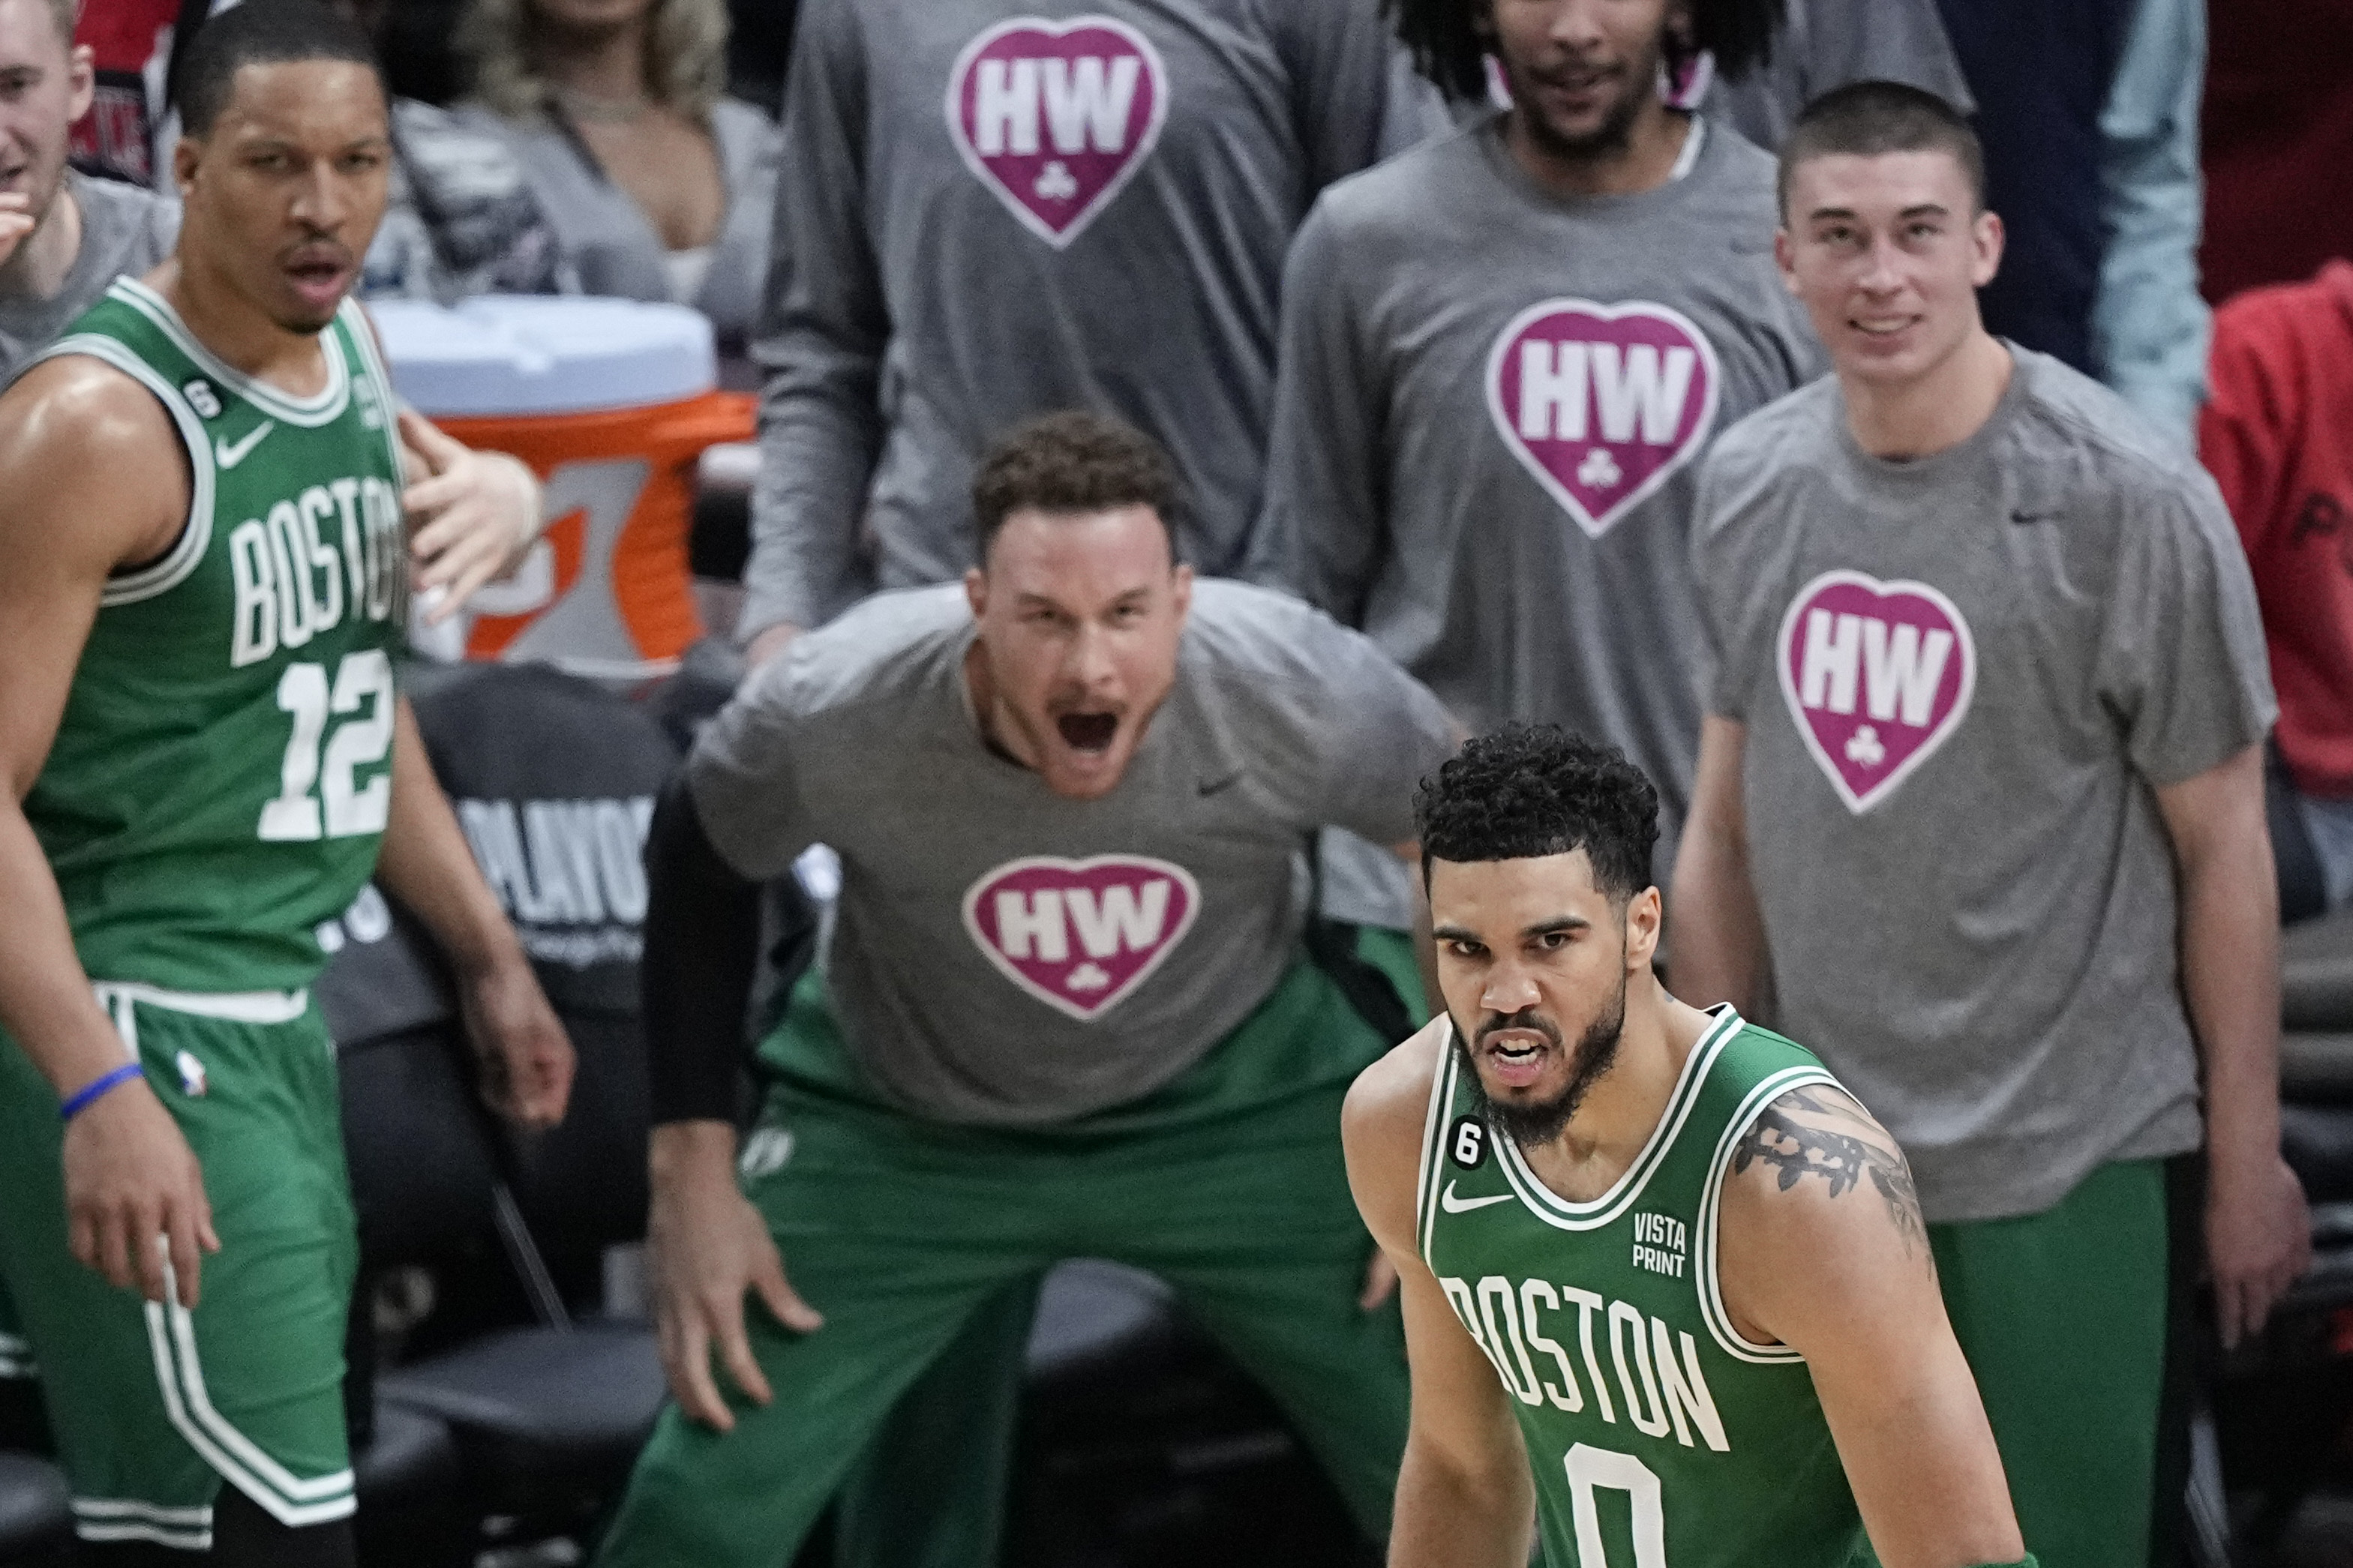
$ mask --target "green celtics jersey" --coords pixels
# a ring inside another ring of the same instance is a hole
[[[1834,1081],[1810,1052],[1744,1022],[1725,1005],[1689,1057],[1656,1129],[1622,1179],[1595,1202],[1570,1203],[1543,1185],[1509,1137],[1492,1136],[1461,1053],[1449,1043],[1433,1088],[1418,1185],[1419,1247],[1464,1327],[1493,1364],[1520,1422],[1535,1478],[1545,1549],[1555,1568],[1876,1568],[1803,1357],[1785,1346],[1746,1342],[1727,1317],[1715,1275],[1721,1184],[1738,1138],[1770,1100],[1799,1085]]]
[[[319,339],[328,375],[321,394],[299,399],[237,372],[206,350],[153,289],[123,279],[42,356],[90,355],[135,378],[161,402],[177,430],[192,483],[186,526],[165,555],[111,579],[78,666],[50,755],[24,805],[59,884],[79,958],[91,977],[204,993],[290,989],[308,984],[322,961],[312,929],[347,906],[371,874],[388,813],[396,700],[393,662],[404,635],[406,564],[392,391],[359,307],[348,301]]]

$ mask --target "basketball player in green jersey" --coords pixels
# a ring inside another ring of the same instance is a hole
[[[384,205],[389,149],[383,85],[357,29],[305,0],[253,0],[208,26],[187,58],[176,169],[186,213],[176,255],[142,281],[120,281],[0,401],[0,752],[11,786],[0,813],[0,1262],[42,1371],[85,1552],[96,1561],[321,1565],[352,1562],[353,1480],[341,1410],[342,1346],[355,1247],[338,1128],[333,1053],[307,988],[322,961],[313,929],[345,907],[372,872],[426,921],[454,962],[461,1003],[508,1110],[528,1123],[561,1114],[570,1051],[438,791],[394,679],[410,573],[394,397],[367,322],[345,296]],[[462,468],[455,445],[417,421],[406,433],[448,481]],[[448,486],[410,488],[407,510],[449,515]]]
[[[1649,878],[1658,803],[1651,784],[1619,753],[1551,726],[1514,727],[1470,742],[1416,800],[1444,1013],[1357,1079],[1343,1118],[1350,1176],[1365,1220],[1400,1273],[1412,1378],[1411,1429],[1398,1487],[1389,1560],[1396,1568],[1522,1568],[1533,1515],[1552,1568],[1947,1568],[2020,1562],[2024,1553],[1996,1448],[1970,1373],[1947,1325],[1907,1168],[1895,1144],[1803,1047],[1746,1024],[1727,1006],[1705,1014],[1674,1000],[1653,974],[1662,902]]]

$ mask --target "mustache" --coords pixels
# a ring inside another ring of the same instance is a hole
[[[1512,1015],[1493,1015],[1480,1026],[1473,1038],[1473,1047],[1483,1047],[1493,1035],[1509,1030],[1523,1030],[1539,1034],[1556,1050],[1563,1045],[1563,1037],[1557,1025],[1533,1009],[1523,1009]]]

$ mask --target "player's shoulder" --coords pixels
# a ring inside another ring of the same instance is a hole
[[[1263,682],[1320,687],[1335,659],[1371,646],[1362,634],[1345,627],[1321,610],[1286,593],[1234,579],[1202,577],[1195,581],[1182,643],[1185,664],[1197,675],[1244,692]]]
[[[1379,163],[1327,185],[1315,203],[1308,222],[1335,238],[1355,246],[1392,237],[1429,237],[1431,233],[1430,204],[1463,188],[1465,182],[1487,178],[1481,139],[1488,134],[1489,118],[1484,116],[1430,137]]]
[[[1682,184],[1692,197],[1724,206],[1741,216],[1762,221],[1767,237],[1778,224],[1778,161],[1775,155],[1750,141],[1726,118],[1706,115],[1694,118],[1693,132],[1704,138],[1698,155]]]
[[[110,358],[78,350],[76,338],[69,336],[23,369],[0,395],[0,448],[12,465],[30,461],[82,462],[143,457],[177,439],[169,416],[152,391]],[[111,470],[88,470],[88,476],[102,483]]]
[[[1826,441],[1833,441],[1843,415],[1843,404],[1836,376],[1824,375],[1788,392],[1731,425],[1717,437],[1702,460],[1701,474],[1711,491],[1736,487],[1814,460]]]
[[[1926,1247],[1926,1231],[1910,1168],[1895,1140],[1854,1096],[1835,1082],[1818,1077],[1788,1087],[1757,1107],[1742,1125],[1732,1128],[1724,1176],[1724,1211],[1729,1225],[1791,1242],[1858,1229],[1891,1227],[1907,1241]]]
[[[1362,1070],[1352,1083],[1344,1102],[1342,1120],[1344,1139],[1355,1158],[1373,1158],[1388,1163],[1402,1158],[1409,1171],[1415,1164],[1427,1121],[1429,1103],[1443,1053],[1448,1047],[1448,1025],[1442,1014]]]
[[[830,622],[794,640],[781,655],[756,671],[744,689],[744,696],[775,716],[807,721],[843,718],[881,705],[893,705],[937,685],[954,667],[974,623],[961,583],[880,593],[864,599]]]
[[[2020,382],[2017,416],[2005,431],[2002,464],[2034,510],[2062,512],[2081,527],[2104,520],[2128,530],[2172,521],[2194,531],[2227,526],[2221,495],[2188,442],[2153,424],[2116,393],[2059,359],[2010,343]]]

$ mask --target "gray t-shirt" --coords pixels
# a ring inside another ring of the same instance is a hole
[[[1726,118],[1753,142],[1775,151],[1799,110],[1824,92],[1862,79],[1894,80],[1935,92],[1964,114],[1974,111],[1974,102],[1934,0],[1789,0],[1769,58],[1737,79],[1715,79],[1698,104],[1704,111]]]
[[[58,295],[45,300],[0,294],[0,385],[6,382],[100,298],[117,277],[143,275],[173,252],[179,227],[178,205],[138,186],[68,171],[67,188],[79,206],[82,227],[80,249]]]
[[[2013,379],[1988,425],[1954,449],[1905,464],[1872,458],[1852,440],[1837,382],[1813,384],[1726,433],[1704,467],[1697,560],[1718,667],[1710,686],[1712,710],[1744,722],[1746,834],[1785,1030],[1817,1051],[1904,1143],[1932,1221],[2040,1213],[2104,1162],[2186,1152],[2201,1139],[2193,1042],[2178,984],[2176,880],[2154,790],[2204,772],[2261,740],[2275,714],[2253,587],[2230,518],[2208,476],[2106,390],[2048,356],[2013,348]]]
[[[1687,805],[1700,719],[1698,601],[1689,560],[1696,459],[1719,430],[1817,374],[1823,362],[1812,331],[1775,272],[1774,161],[1725,128],[1694,119],[1681,176],[1637,195],[1567,200],[1535,184],[1502,144],[1499,119],[1492,117],[1334,187],[1303,226],[1287,269],[1282,367],[1263,515],[1252,546],[1252,578],[1290,587],[1346,624],[1360,626],[1476,731],[1512,719],[1556,721],[1623,748],[1661,791],[1663,879]]]
[[[944,1121],[1003,1125],[1044,1124],[1133,1100],[1175,1079],[1244,1021],[1298,958],[1303,913],[1294,868],[1309,836],[1328,823],[1389,843],[1412,837],[1411,790],[1450,753],[1450,725],[1440,706],[1367,641],[1284,595],[1206,579],[1197,588],[1174,685],[1113,792],[1093,802],[1064,799],[985,744],[973,719],[963,667],[976,631],[960,586],[910,590],[873,597],[760,669],[704,733],[689,762],[688,782],[710,840],[747,878],[774,877],[814,841],[839,852],[843,877],[826,975],[852,1055],[871,1082],[906,1110]]]
[[[1120,415],[1169,447],[1194,502],[1179,533],[1186,557],[1206,574],[1235,571],[1257,503],[1272,388],[1278,302],[1285,247],[1318,191],[1439,124],[1433,98],[1401,68],[1374,0],[808,0],[799,20],[786,95],[770,315],[754,353],[767,372],[744,634],[779,621],[817,626],[872,588],[918,585],[959,577],[975,556],[968,496],[973,467],[993,441],[1026,416],[1076,405]]]

